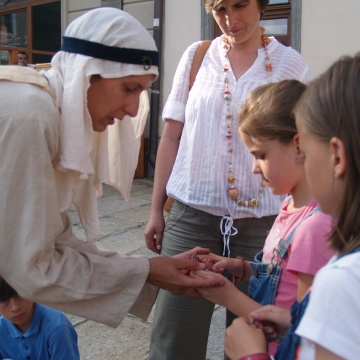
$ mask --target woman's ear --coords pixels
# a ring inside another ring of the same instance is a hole
[[[334,177],[339,178],[343,176],[346,170],[346,164],[347,164],[345,148],[343,141],[338,138],[334,137],[330,139],[330,143],[331,160],[334,167]]]

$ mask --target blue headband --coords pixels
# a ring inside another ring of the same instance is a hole
[[[61,51],[79,54],[88,56],[99,59],[138,65],[143,65],[144,69],[148,71],[152,65],[159,66],[159,53],[156,51],[127,48],[116,47],[81,39],[64,36]]]

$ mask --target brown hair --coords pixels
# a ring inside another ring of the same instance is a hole
[[[344,144],[346,156],[345,191],[340,207],[340,211],[336,227],[330,238],[333,248],[340,253],[346,253],[350,252],[360,245],[360,223],[359,219],[360,209],[360,158],[359,154],[360,126],[360,52],[354,57],[344,57],[336,62],[323,74],[311,83],[299,102],[295,109],[296,116],[300,115],[302,121],[309,132],[323,142],[328,142],[334,137],[341,139]]]
[[[276,83],[271,83],[257,88],[250,93],[247,98],[245,103],[241,109],[239,116],[239,130],[248,135],[254,143],[259,143],[277,140],[286,144],[292,141],[293,137],[297,132],[295,121],[295,117],[293,113],[294,106],[306,89],[306,85],[296,80],[286,80]]]
[[[203,0],[205,7],[207,13],[211,13],[214,10],[218,9],[222,4],[223,0]],[[261,9],[261,13],[265,11],[267,6],[268,6],[269,0],[257,0],[258,3]]]
[[[4,302],[8,300],[13,297],[18,295],[16,291],[4,280],[2,276],[0,276],[0,302]]]

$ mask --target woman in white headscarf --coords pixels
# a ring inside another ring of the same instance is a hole
[[[70,24],[64,37],[62,50],[53,57],[51,70],[39,74],[31,69],[16,67],[2,67],[0,71],[0,255],[0,273],[21,296],[78,315],[116,327],[129,311],[142,318],[146,318],[154,302],[159,287],[196,298],[197,292],[192,288],[219,285],[212,282],[196,281],[184,275],[182,271],[200,267],[195,261],[190,261],[191,253],[186,253],[180,259],[133,257],[124,257],[114,252],[100,252],[90,241],[100,233],[95,192],[101,193],[101,183],[107,183],[117,187],[127,199],[138,156],[139,142],[148,109],[147,95],[145,91],[157,77],[159,60],[154,41],[142,25],[125,12],[110,8],[103,8],[90,11]],[[75,204],[88,241],[83,241],[75,237],[67,210],[71,203]]]

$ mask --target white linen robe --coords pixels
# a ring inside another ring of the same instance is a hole
[[[56,191],[54,165],[57,155],[59,139],[60,115],[46,81],[42,76],[34,72],[34,79],[27,79],[27,83],[12,81],[1,75],[0,69],[0,254],[0,274],[23,297],[63,311],[115,327],[119,325],[128,311],[141,319],[146,319],[154,303],[158,289],[146,282],[149,270],[149,259],[145,257],[124,257],[115,252],[105,252],[98,250],[94,244],[78,239],[72,232],[72,224],[67,212],[60,213]]]

